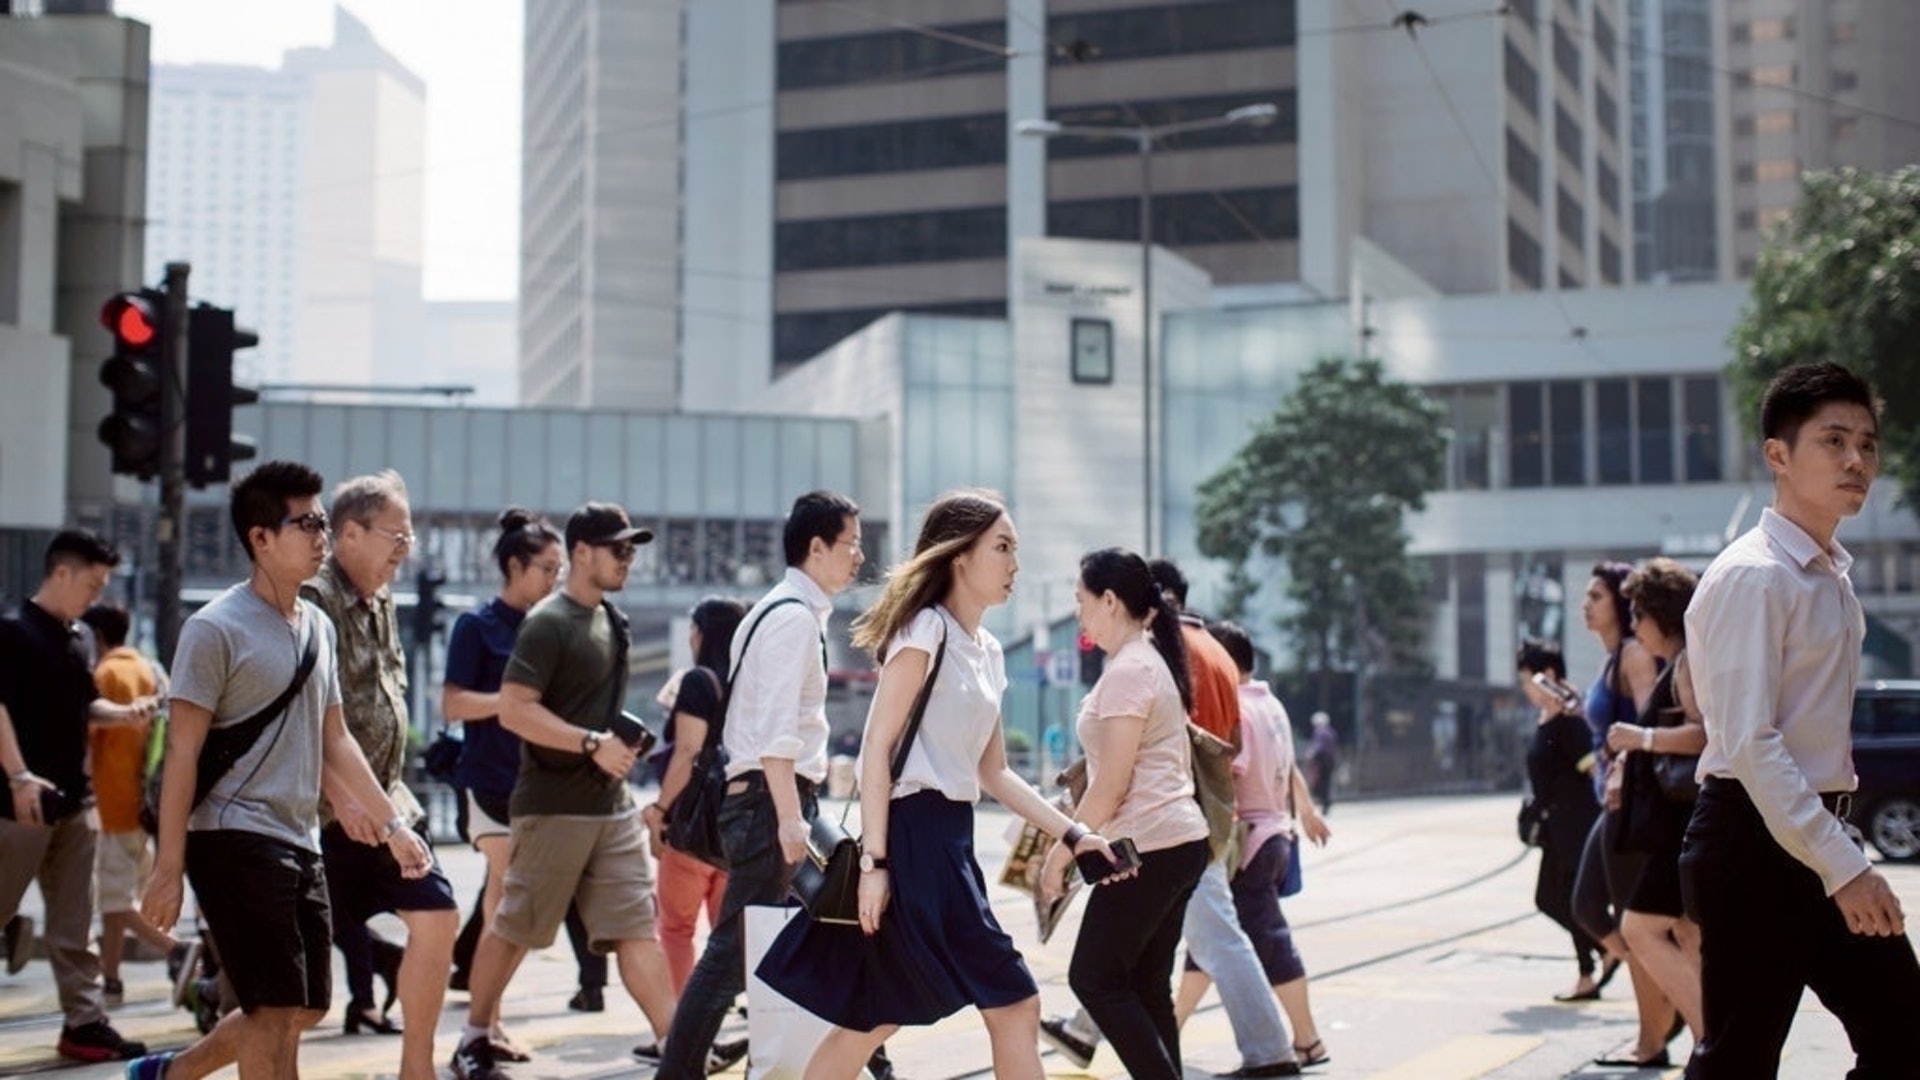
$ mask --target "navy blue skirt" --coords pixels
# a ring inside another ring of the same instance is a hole
[[[760,980],[834,1026],[866,1032],[883,1025],[929,1025],[967,1006],[996,1009],[1037,995],[1037,986],[1019,953],[993,915],[973,848],[974,806],[946,799],[939,791],[922,791],[893,801],[889,807],[888,848],[892,893],[877,934],[868,938],[859,927],[817,923],[802,913],[790,920],[755,970]]]

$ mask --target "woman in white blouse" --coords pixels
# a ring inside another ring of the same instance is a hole
[[[868,717],[859,767],[863,831],[858,930],[793,918],[756,969],[768,985],[835,1025],[809,1062],[807,1080],[854,1077],[879,1045],[901,1025],[929,1025],[969,1005],[979,1009],[990,1036],[996,1077],[1040,1078],[1038,988],[1011,940],[995,921],[973,848],[974,805],[982,791],[1079,852],[1096,850],[1113,857],[1105,841],[1055,808],[1008,767],[999,711],[1007,683],[1002,648],[981,623],[985,611],[1009,599],[1019,567],[1017,533],[1000,497],[986,491],[962,491],[946,494],[927,511],[912,558],[892,571],[882,596],[855,625],[854,644],[872,650],[882,671]],[[897,781],[889,773],[913,701],[931,672],[935,675],[922,720]]]

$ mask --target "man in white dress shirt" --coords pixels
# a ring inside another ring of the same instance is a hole
[[[1721,552],[1702,579],[1686,615],[1689,660],[1709,739],[1699,764],[1704,787],[1685,839],[1681,861],[1686,913],[1702,927],[1705,1035],[1686,1067],[1688,1080],[1751,1079],[1777,1075],[1780,1054],[1804,988],[1811,988],[1844,1025],[1858,1058],[1850,1080],[1920,1077],[1920,1060],[1908,1033],[1920,1011],[1920,972],[1897,897],[1846,829],[1844,820],[1854,779],[1849,726],[1864,637],[1864,616],[1846,575],[1853,559],[1834,537],[1840,520],[1858,513],[1879,470],[1877,402],[1869,384],[1835,363],[1790,367],[1774,379],[1761,402],[1763,454],[1775,480],[1775,500],[1759,524]]]
[[[834,596],[853,583],[864,561],[858,505],[832,492],[811,492],[795,501],[784,529],[786,575],[747,613],[731,649],[733,671],[723,730],[729,782],[719,821],[729,877],[720,912],[702,955],[684,989],[656,1076],[678,1080],[695,1080],[706,1075],[707,1056],[727,1011],[745,986],[743,909],[749,905],[783,903],[790,868],[805,855],[810,822],[818,814],[817,788],[825,780],[829,731],[827,716],[826,630]]]

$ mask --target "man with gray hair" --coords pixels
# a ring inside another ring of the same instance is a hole
[[[401,1080],[421,1080],[434,1076],[433,1037],[442,1007],[458,924],[457,907],[449,882],[437,864],[425,877],[409,878],[386,850],[354,842],[340,818],[366,811],[343,800],[330,788],[322,808],[322,851],[330,897],[335,942],[345,958],[350,999],[345,1010],[345,1032],[402,1033]],[[337,634],[339,675],[345,724],[407,827],[425,817],[419,803],[400,779],[408,748],[409,716],[405,655],[390,584],[406,562],[415,542],[405,484],[397,473],[390,470],[346,480],[335,489],[330,511],[335,540],[332,554],[301,592],[333,621]],[[381,912],[396,912],[409,929],[405,950],[372,935],[366,920]],[[376,968],[388,984],[387,1005],[376,1007],[371,986]],[[397,992],[405,1020],[404,1032],[385,1015]]]

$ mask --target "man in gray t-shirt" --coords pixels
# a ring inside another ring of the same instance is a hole
[[[236,1062],[241,1080],[296,1077],[299,1036],[324,1016],[330,999],[330,923],[325,874],[317,837],[317,804],[324,788],[354,840],[384,846],[412,877],[425,876],[432,864],[430,849],[401,819],[343,723],[331,625],[314,606],[299,599],[300,583],[314,574],[327,550],[328,520],[319,507],[320,476],[299,464],[269,461],[232,488],[230,518],[253,564],[250,580],[222,594],[184,625],[176,653],[155,865],[142,903],[143,914],[161,930],[172,929],[181,911],[183,875],[192,879],[205,929],[211,933],[241,1010],[226,1015],[207,1036],[181,1052],[149,1055],[127,1065],[131,1080],[193,1080]],[[268,710],[289,690],[309,644],[315,649],[315,664],[283,709]],[[221,771],[204,799],[195,800],[201,769]],[[246,746],[237,757],[207,751]]]

